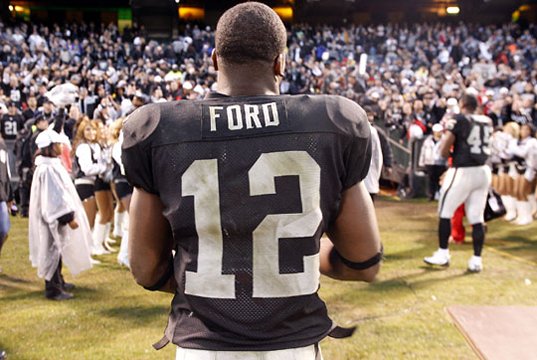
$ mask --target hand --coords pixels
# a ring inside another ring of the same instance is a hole
[[[75,221],[77,220],[72,220],[72,221],[68,223],[69,227],[74,230],[78,228],[79,226],[79,224]]]
[[[447,120],[445,124],[445,129],[448,130],[453,130],[457,121],[456,120],[456,119],[451,118]]]

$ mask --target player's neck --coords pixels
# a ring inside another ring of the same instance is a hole
[[[464,108],[461,109],[461,114],[466,115],[471,115],[474,114],[470,111]]]
[[[217,91],[222,94],[230,96],[244,96],[267,95],[279,95],[279,82],[276,82],[274,76],[258,74],[253,74],[250,72],[235,73],[235,72],[227,74],[219,71],[218,80]]]

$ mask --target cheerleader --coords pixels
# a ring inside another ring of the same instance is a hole
[[[493,142],[492,147],[496,149],[498,156],[501,160],[498,171],[497,190],[501,197],[507,212],[504,218],[508,221],[513,221],[517,218],[516,205],[515,180],[517,173],[515,167],[515,162],[512,160],[513,156],[508,150],[509,148],[509,144],[518,142],[520,130],[519,124],[513,122],[509,122],[503,126],[503,133],[497,134],[493,137]]]
[[[125,118],[120,118],[110,125],[110,130],[111,151],[112,157],[112,191],[115,201],[114,217],[113,236],[116,238],[123,238],[124,222],[126,221],[125,217],[127,216],[127,210],[118,195],[116,188],[116,183],[120,184],[125,180],[121,173],[121,148],[117,144],[122,142],[122,138],[120,139],[123,120]],[[121,193],[123,189],[119,189]],[[118,186],[121,188],[122,185]]]
[[[101,149],[97,141],[97,129],[94,122],[87,118],[82,120],[77,128],[73,145],[74,158],[73,165],[73,171],[75,187],[83,205],[90,226],[95,234],[96,227],[95,220],[97,209],[95,195],[95,183],[98,176],[106,171],[107,167],[106,163],[102,160]],[[93,236],[93,240],[91,248],[93,255],[101,255],[107,253],[100,238]]]
[[[536,185],[537,181],[537,142],[533,142],[533,146],[529,148],[526,158],[527,169],[525,175],[526,179],[532,183],[533,189],[533,194],[527,197],[532,205],[532,214],[534,218],[537,212],[537,189]]]
[[[506,152],[510,143],[512,136],[501,127],[496,128],[491,137],[490,144],[490,149],[491,153],[488,161],[492,171],[492,188],[498,192],[502,191],[501,190],[500,179],[500,174],[504,172],[504,168],[505,164],[510,157]]]
[[[114,166],[113,177],[113,189],[118,202],[117,211],[123,209],[123,212],[119,212],[120,216],[117,226],[118,230],[121,229],[121,241],[120,250],[117,259],[119,264],[130,267],[128,256],[128,222],[129,218],[128,211],[133,190],[132,186],[127,181],[125,177],[125,171],[122,163],[121,156],[122,152],[121,148],[123,141],[123,134],[121,130],[123,125],[123,119],[118,119],[114,124],[112,130],[112,138],[116,139],[112,149],[112,157]]]
[[[112,174],[112,162],[111,147],[109,143],[108,128],[99,120],[92,120],[97,130],[97,144],[100,149],[100,159],[105,165],[105,170],[96,177],[95,184],[95,196],[97,209],[98,213],[96,217],[94,232],[94,242],[103,244],[107,253],[116,251],[109,245],[115,241],[109,238],[109,235],[114,212],[114,199],[111,188]]]
[[[520,140],[516,143],[512,142],[509,148],[509,152],[514,156],[517,161],[516,165],[517,175],[515,179],[515,189],[517,216],[515,223],[518,225],[525,225],[530,224],[533,220],[531,203],[529,199],[533,189],[533,184],[534,176],[531,175],[531,169],[527,169],[526,159],[533,151],[532,149],[537,146],[537,140],[534,136],[535,132],[533,128],[530,124],[525,124],[520,127]]]
[[[495,129],[491,136],[490,145],[490,149],[491,153],[488,162],[492,172],[492,178],[491,185],[494,190],[498,191],[499,183],[499,171],[501,164],[501,159],[499,156],[499,151],[496,138],[502,136],[503,132],[501,128],[499,129]]]

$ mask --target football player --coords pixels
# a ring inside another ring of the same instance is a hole
[[[451,224],[450,220],[459,206],[464,203],[467,218],[472,226],[472,236],[474,252],[468,263],[468,271],[477,272],[483,270],[481,254],[485,238],[483,213],[485,209],[488,190],[491,183],[491,168],[485,164],[490,153],[489,144],[493,128],[491,119],[483,115],[475,115],[478,105],[476,97],[469,94],[464,94],[460,101],[461,114],[455,116],[453,120],[448,121],[446,132],[443,137],[440,149],[443,157],[448,158],[452,147],[453,166],[447,172],[441,190],[441,195],[439,203],[439,248],[432,256],[423,258],[427,264],[434,265],[449,266],[450,256],[448,248],[449,237],[451,232]]]
[[[130,209],[130,265],[136,281],[147,289],[174,292],[172,308],[164,339],[154,347],[159,348],[171,341],[178,346],[177,358],[200,359],[321,359],[318,342],[328,335],[341,335],[327,315],[326,306],[317,293],[321,273],[337,279],[372,281],[380,267],[381,246],[373,204],[362,182],[367,174],[371,158],[370,131],[366,114],[356,103],[338,96],[279,96],[279,87],[285,64],[286,29],[275,12],[264,4],[247,2],[227,10],[218,21],[213,61],[218,73],[217,92],[204,101],[186,101],[152,104],[135,111],[125,122],[122,158],[127,177],[135,188]],[[325,232],[331,239],[320,239]]]

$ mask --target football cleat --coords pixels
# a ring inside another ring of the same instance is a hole
[[[435,252],[434,252],[432,256],[423,258],[424,262],[430,265],[447,266],[449,266],[450,261],[450,257],[449,250],[439,249]]]
[[[482,271],[483,267],[482,262],[482,258],[479,256],[474,256],[476,255],[472,256],[468,262],[468,271],[476,273]]]

